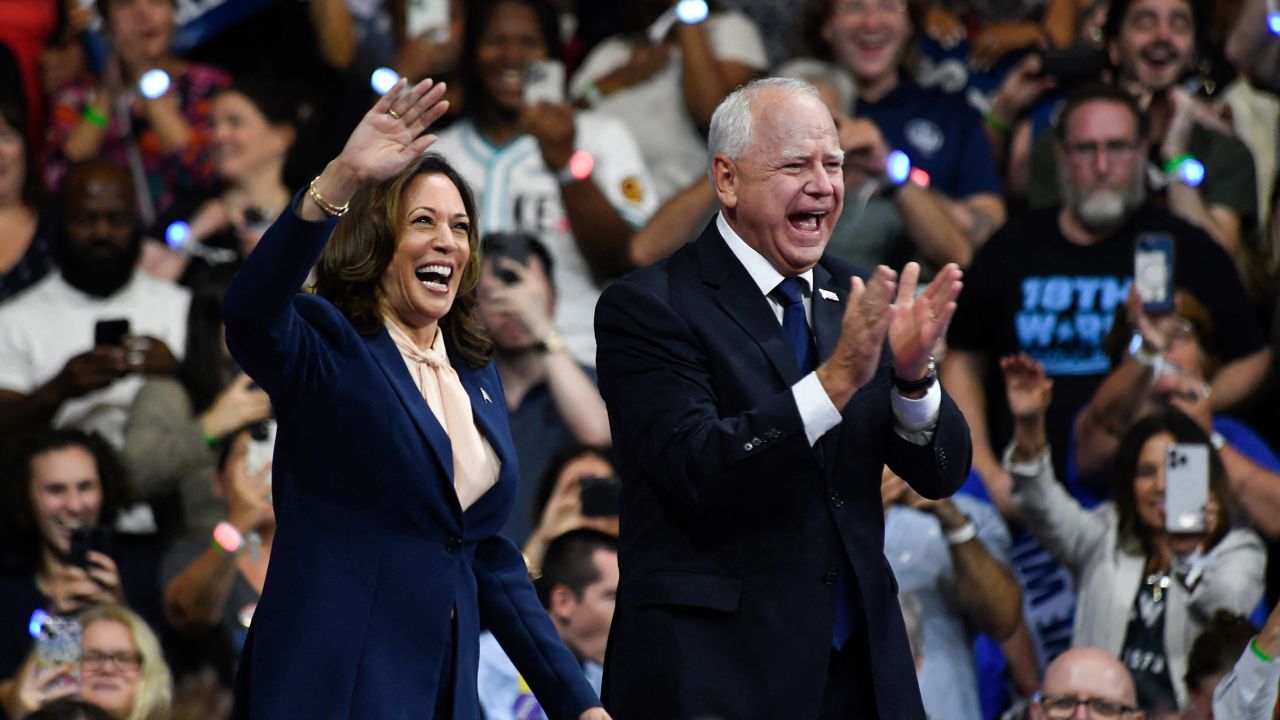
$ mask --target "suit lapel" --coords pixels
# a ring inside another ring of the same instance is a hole
[[[699,262],[704,282],[715,288],[713,297],[728,316],[748,333],[761,349],[783,382],[790,385],[802,377],[800,368],[782,332],[781,326],[768,301],[760,292],[759,288],[720,235],[713,220],[698,241]]]
[[[814,285],[812,301],[812,324],[817,347],[818,364],[829,358],[839,340],[847,298],[849,278],[835,278],[824,266],[820,264],[814,267],[813,274]],[[824,297],[824,290],[835,295],[837,299],[833,300]]]
[[[507,460],[507,448],[504,435],[499,432],[493,415],[497,403],[502,401],[502,395],[495,388],[487,387],[480,373],[459,357],[455,356],[450,346],[450,361],[470,398],[473,418],[478,428],[492,446],[505,467]]]
[[[451,443],[445,431],[435,417],[410,376],[402,356],[384,328],[375,336],[366,340],[372,355],[421,434],[426,438],[449,486],[455,505],[457,501],[453,488],[453,463]]]

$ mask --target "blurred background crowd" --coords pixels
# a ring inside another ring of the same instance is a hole
[[[951,500],[926,501],[885,471],[886,554],[900,585],[926,708],[932,718],[1214,718],[1228,719],[1273,717],[1280,670],[1280,618],[1267,616],[1280,597],[1280,378],[1272,358],[1280,335],[1280,13],[1273,0],[533,0],[0,0],[0,712],[10,717],[224,718],[236,661],[270,562],[275,525],[271,502],[272,409],[268,396],[235,366],[222,341],[221,296],[242,259],[349,134],[389,76],[446,80],[450,107],[435,145],[476,191],[485,250],[479,310],[495,342],[523,479],[506,533],[522,547],[545,608],[598,690],[617,581],[618,484],[610,461],[608,415],[595,385],[593,307],[604,285],[696,238],[718,209],[707,177],[706,130],[718,102],[748,79],[776,74],[813,82],[831,110],[845,151],[843,212],[827,251],[862,265],[963,266],[966,284],[945,346],[936,350],[942,383],[964,411],[974,437],[974,471],[964,491]],[[486,718],[543,718],[535,699],[492,637],[483,637],[478,681]],[[1208,446],[1191,523],[1179,532],[1169,517],[1188,492],[1166,467],[1171,443]]]

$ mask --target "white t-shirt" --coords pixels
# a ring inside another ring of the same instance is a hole
[[[70,359],[93,348],[95,325],[99,320],[129,319],[131,335],[154,337],[164,341],[177,360],[184,354],[191,294],[187,289],[137,271],[124,287],[108,298],[93,297],[67,284],[60,273],[56,271],[0,307],[0,388],[28,395],[56,376]],[[54,417],[53,424],[97,432],[118,449],[122,447],[128,413],[135,396],[145,380],[141,374],[130,374],[99,390],[63,402]]]
[[[664,201],[705,174],[708,167],[706,139],[689,113],[682,89],[682,61],[679,49],[675,48],[667,65],[644,82],[626,88],[604,98],[593,110],[618,119],[625,123],[640,145],[644,160],[652,175],[659,202]],[[761,35],[755,23],[740,11],[716,12],[707,19],[705,26],[712,53],[718,60],[736,62],[761,72],[768,68],[768,59]],[[570,82],[570,96],[580,97],[586,87],[629,61],[634,47],[632,41],[615,36],[603,41],[590,52]]]
[[[555,322],[575,360],[590,366],[595,366],[594,309],[602,289],[596,282],[573,236],[557,176],[545,165],[536,139],[532,135],[522,134],[501,147],[495,147],[479,133],[470,120],[463,119],[443,131],[430,150],[440,153],[460,172],[477,197],[481,236],[494,232],[524,231],[536,235],[552,255],[558,300]],[[644,225],[658,204],[650,180],[634,138],[620,121],[596,114],[579,111],[575,116],[575,148],[589,152],[595,160],[592,180],[624,220],[636,228]]]

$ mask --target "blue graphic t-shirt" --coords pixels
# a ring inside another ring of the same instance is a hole
[[[1058,230],[1057,209],[1034,211],[1005,225],[978,251],[968,271],[948,337],[949,346],[986,355],[988,371],[985,383],[992,445],[998,455],[1009,438],[1007,404],[997,359],[1023,351],[1043,364],[1056,383],[1048,417],[1049,434],[1059,477],[1066,477],[1065,463],[1072,421],[1110,370],[1107,338],[1117,311],[1122,312],[1131,280],[1136,237],[1147,232],[1169,233],[1174,239],[1174,279],[1176,287],[1190,291],[1208,310],[1214,324],[1214,342],[1227,363],[1262,348],[1263,338],[1232,260],[1207,234],[1149,203],[1137,210],[1127,224],[1111,237],[1089,246],[1072,243]],[[1129,338],[1118,339],[1122,353]]]

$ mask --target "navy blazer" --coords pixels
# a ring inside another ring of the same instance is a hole
[[[373,337],[360,336],[335,306],[320,297],[296,293],[333,229],[334,222],[303,222],[291,208],[271,227],[226,292],[224,315],[228,347],[241,366],[270,396],[279,422],[272,477],[277,530],[266,581],[241,658],[235,690],[238,718],[420,718],[432,716],[456,610],[454,718],[472,720],[479,716],[476,682],[479,620],[484,619],[553,718],[573,718],[599,702],[538,601],[517,547],[497,534],[511,510],[518,473],[502,388],[494,365],[473,369],[449,347],[450,359],[470,397],[475,421],[502,461],[499,482],[464,513],[454,491],[451,443],[413,382],[400,353],[384,329]]]
[[[599,385],[608,407],[622,485],[619,592],[606,658],[603,700],[615,720],[713,716],[729,720],[818,717],[830,658],[836,577],[843,572],[863,611],[857,620],[867,632],[876,705],[885,720],[923,720],[924,715],[891,570],[883,555],[884,517],[880,495],[881,469],[886,463],[927,498],[950,496],[964,481],[970,461],[969,431],[960,412],[945,392],[932,443],[919,447],[897,436],[889,397],[888,350],[874,379],[858,391],[842,413],[842,422],[810,446],[790,387],[804,376],[769,304],[712,223],[697,241],[678,250],[667,261],[628,276],[605,290],[596,311]],[[839,337],[853,266],[825,254],[814,270],[812,318],[819,358],[829,357]],[[837,300],[823,299],[820,289],[836,294]]]

